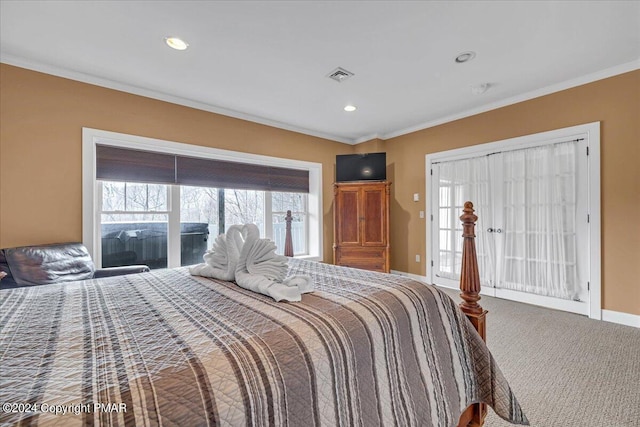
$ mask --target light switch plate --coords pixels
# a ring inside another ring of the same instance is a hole
[[[413,196],[413,201],[415,202],[419,201],[419,193],[414,193]]]

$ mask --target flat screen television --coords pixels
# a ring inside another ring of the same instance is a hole
[[[336,155],[336,182],[344,182],[368,180],[386,180],[386,152],[380,152],[378,153],[355,154],[347,155]]]

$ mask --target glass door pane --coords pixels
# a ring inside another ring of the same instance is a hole
[[[504,190],[503,194],[504,246],[498,287],[518,291],[570,300],[580,300],[580,289],[577,264],[577,172],[576,141],[501,153]]]
[[[589,192],[589,159],[587,149],[588,139],[578,136],[567,136],[565,140],[541,142],[528,148],[502,147],[502,152],[475,151],[477,157],[431,163],[432,171],[431,187],[433,216],[429,234],[431,242],[432,262],[429,272],[433,283],[457,287],[460,275],[459,247],[461,203],[465,200],[472,201],[478,217],[475,242],[483,293],[505,298],[583,314],[589,313],[590,307],[588,283],[590,263],[590,230],[588,220]],[[486,159],[485,165],[480,159]]]
[[[434,262],[435,282],[451,286],[457,286],[460,276],[462,256],[462,225],[459,218],[463,210],[465,201],[472,201],[479,219],[476,229],[476,245],[481,281],[485,285],[492,283],[494,270],[491,243],[482,228],[491,216],[491,212],[489,164],[486,156],[461,160],[434,164],[434,177],[437,187],[437,198],[434,209],[438,216],[433,221],[437,231],[432,234],[434,241],[435,253]]]

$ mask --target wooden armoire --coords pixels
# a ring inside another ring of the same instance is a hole
[[[334,264],[344,266],[384,272],[389,272],[390,268],[389,220],[390,182],[384,181],[358,181],[334,183]]]

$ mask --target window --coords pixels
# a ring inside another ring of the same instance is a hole
[[[280,253],[284,251],[285,212],[291,209],[294,219],[292,226],[295,256],[321,260],[322,247],[321,164],[258,156],[89,129],[83,129],[83,241],[100,267],[144,263],[153,268],[174,267],[202,262],[202,255],[218,234],[233,224],[256,223],[262,235],[275,241]]]
[[[265,227],[266,213],[264,208],[265,198],[265,191],[233,189],[224,189],[224,216],[225,230],[231,225],[252,223],[257,225],[260,231],[262,236],[265,236]]]
[[[182,186],[180,188],[180,216],[181,222],[206,223],[208,227],[211,236],[215,236],[219,234],[220,225],[219,216],[219,207],[218,203],[219,197],[219,189],[215,188]]]
[[[286,224],[285,219],[287,209],[293,212],[292,234],[295,255],[307,255],[306,208],[306,193],[275,192],[183,186],[177,186],[179,203],[172,200],[169,185],[104,181],[98,181],[102,196],[100,218],[102,257],[102,267],[108,267],[137,264],[145,264],[152,268],[166,268],[169,225],[169,206],[179,206],[180,218],[180,249],[182,266],[200,263],[206,250],[211,248],[216,236],[233,224],[256,224],[264,237],[271,238],[277,244],[277,253],[284,254]],[[273,209],[266,209],[265,203],[269,199]],[[264,226],[272,223],[272,227]]]
[[[102,267],[110,267],[137,264],[145,264],[152,268],[167,268],[167,235],[169,214],[168,191],[168,185],[118,182],[103,181],[99,187],[101,193],[100,230],[101,237]]]

